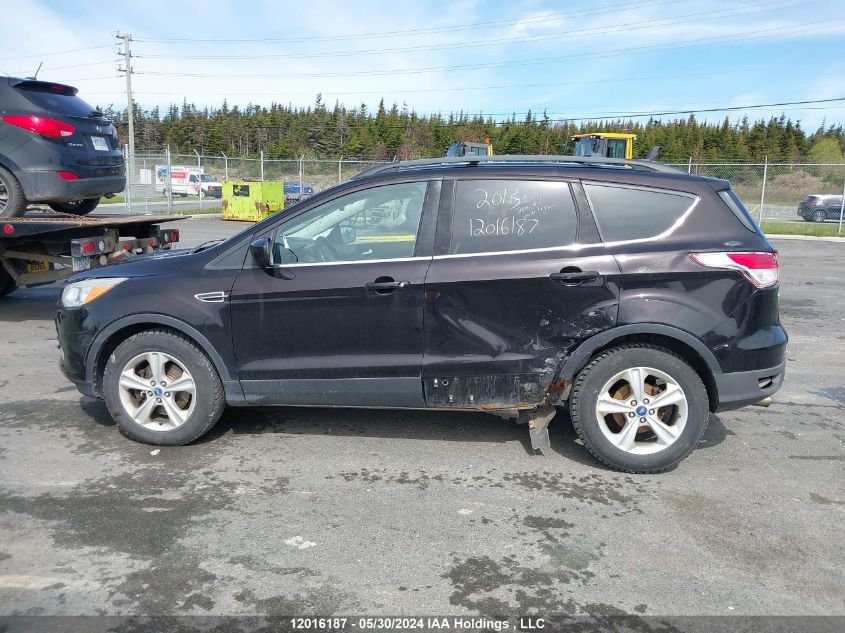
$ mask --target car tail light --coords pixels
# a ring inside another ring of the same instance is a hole
[[[62,121],[45,117],[26,115],[9,115],[1,117],[4,122],[20,127],[34,133],[50,138],[68,137],[73,135],[75,131],[75,127]]]
[[[705,253],[690,253],[690,258],[698,264],[705,267],[736,270],[740,272],[759,289],[772,286],[778,283],[779,266],[776,252],[707,252]]]
[[[6,234],[10,234],[14,232],[14,227],[9,224],[5,224],[3,228],[3,232]]]
[[[66,181],[72,181],[79,180],[79,177],[75,174],[71,172],[65,171],[58,171],[58,176],[62,179]]]

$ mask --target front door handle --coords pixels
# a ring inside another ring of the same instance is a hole
[[[576,285],[585,281],[592,281],[598,279],[601,274],[597,271],[573,271],[569,270],[550,274],[550,279],[563,282],[566,285]]]
[[[411,285],[409,281],[396,281],[389,277],[379,277],[374,281],[365,284],[365,288],[370,291],[380,294],[388,294],[396,290],[407,288]]]

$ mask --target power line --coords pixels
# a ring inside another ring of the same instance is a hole
[[[389,94],[403,94],[457,92],[531,88],[548,88],[581,85],[597,85],[610,83],[631,82],[639,82],[660,79],[687,78],[720,75],[724,75],[724,70],[695,73],[688,72],[660,75],[632,77],[622,77],[596,80],[546,82],[538,83],[480,86],[468,86],[444,88],[425,88],[402,90],[393,90]],[[201,92],[191,91],[191,96],[282,96],[278,91],[272,92]],[[324,96],[386,95],[385,91],[381,90],[342,92],[320,90],[319,93]],[[184,96],[184,92],[135,91],[135,94],[166,96]],[[317,93],[313,91],[307,92],[290,92],[284,91],[284,97],[303,96],[313,97]],[[733,66],[732,70],[758,70],[764,67],[756,66]],[[86,92],[86,94],[112,94],[111,90],[101,92]]]
[[[375,37],[393,37],[423,35],[450,32],[456,32],[497,25],[518,24],[531,24],[557,18],[587,15],[593,15],[617,11],[623,9],[630,10],[668,4],[673,4],[676,0],[655,0],[644,2],[638,0],[634,2],[627,2],[585,9],[557,12],[550,12],[527,18],[513,18],[448,26],[352,34],[342,34],[327,36],[315,36],[292,38],[172,38],[138,37],[134,41],[157,43],[175,43],[182,42],[205,43],[291,43],[367,39]]]
[[[51,71],[67,69],[73,68],[73,69],[77,68],[111,64],[117,63],[117,60],[107,60],[109,61],[90,62],[86,63],[76,64],[61,66],[48,66],[41,69],[41,72],[44,73]],[[17,74],[23,74],[22,72]]]
[[[325,78],[359,76],[380,76],[406,74],[417,74],[431,72],[449,72],[553,63],[575,59],[588,59],[609,57],[634,53],[651,52],[668,49],[687,48],[714,43],[724,43],[750,40],[774,32],[782,34],[795,34],[810,30],[821,24],[831,25],[826,19],[785,28],[781,26],[749,31],[738,34],[688,40],[681,44],[676,43],[614,49],[592,53],[579,53],[556,57],[534,58],[525,58],[511,61],[471,64],[455,66],[438,66],[401,69],[312,73],[258,74],[232,73],[191,73],[151,71],[136,71],[137,74],[156,76],[172,76],[176,77],[241,79],[264,78],[306,78],[310,77]]]
[[[712,19],[717,19],[739,14],[757,13],[770,10],[774,8],[799,4],[793,0],[776,0],[753,5],[745,5],[737,8],[713,10],[649,20],[644,20],[605,27],[597,27],[565,31],[547,34],[499,38],[461,43],[451,43],[393,48],[368,49],[347,51],[323,51],[315,53],[268,53],[260,55],[181,55],[180,59],[209,60],[249,60],[273,58],[302,59],[379,54],[425,52],[494,46],[502,46],[520,43],[533,43],[565,38],[588,37],[610,33],[657,28],[685,22],[689,18]],[[150,59],[173,58],[170,54],[140,54],[135,56]]]
[[[22,59],[29,59],[47,57],[47,56],[62,55],[72,53],[105,48],[110,48],[115,45],[111,42],[110,44],[88,47],[43,53],[21,56],[17,56],[0,58],[0,61],[6,61]]]

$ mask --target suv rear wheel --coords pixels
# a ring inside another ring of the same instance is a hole
[[[820,208],[813,213],[812,218],[814,222],[824,222],[827,218],[825,211]]]
[[[55,211],[77,215],[85,215],[93,211],[98,205],[100,201],[100,197],[67,202],[49,202],[48,206]]]
[[[27,201],[20,184],[13,174],[4,168],[0,167],[0,217],[19,217],[24,215],[27,205]]]
[[[630,344],[608,350],[595,357],[576,377],[569,400],[571,417],[576,431],[590,452],[601,461],[614,469],[636,473],[653,473],[672,469],[694,449],[706,429],[709,413],[707,393],[701,379],[694,369],[680,357],[660,347],[643,344]]]
[[[168,330],[150,330],[133,335],[118,346],[110,356],[105,369],[103,386],[105,399],[110,413],[122,432],[133,440],[156,445],[181,445],[191,442],[206,433],[221,416],[225,403],[223,388],[217,372],[208,357],[189,339]]]

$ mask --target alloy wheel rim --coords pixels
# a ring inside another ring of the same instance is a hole
[[[9,197],[8,190],[5,183],[0,179],[0,212],[4,211],[8,205]]]
[[[685,393],[677,381],[665,372],[650,367],[632,367],[619,372],[607,381],[599,393],[595,408],[596,420],[604,436],[617,448],[627,453],[643,455],[661,452],[674,444],[683,432],[688,418],[689,406]]]
[[[171,355],[160,351],[151,351],[137,355],[126,364],[121,372],[118,384],[121,404],[126,412],[135,422],[148,429],[155,431],[170,431],[183,425],[190,417],[196,405],[196,383],[183,363]]]

